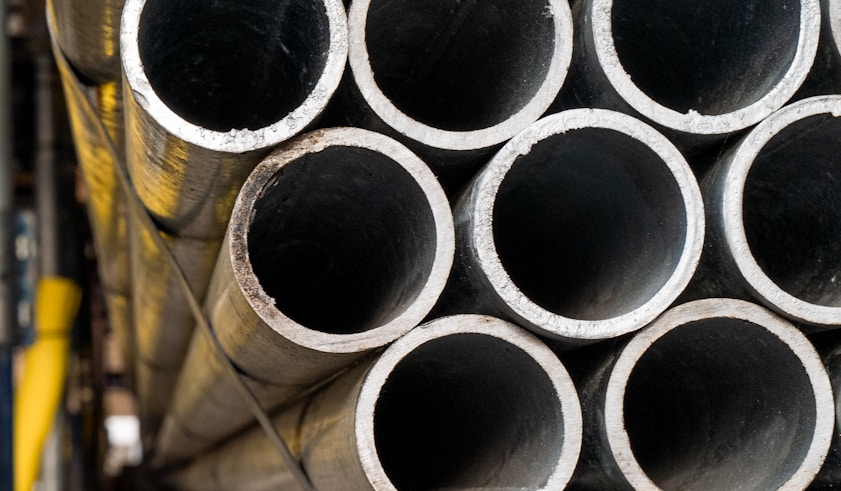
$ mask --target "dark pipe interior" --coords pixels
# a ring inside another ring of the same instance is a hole
[[[546,0],[447,0],[420,3],[410,0],[371,0],[367,18],[366,42],[374,78],[382,91],[396,107],[413,119],[437,128],[455,131],[465,131],[481,129],[500,123],[519,111],[532,99],[546,76],[554,48],[555,31]]]
[[[383,325],[399,315],[421,292],[431,271],[435,256],[436,236],[434,217],[423,191],[409,173],[388,157],[370,150],[350,146],[329,148],[314,154],[308,154],[285,166],[257,199],[248,238],[248,249],[253,270],[266,293],[275,299],[277,308],[290,318],[311,329],[338,334],[360,332]]]
[[[570,131],[543,140],[516,161],[500,186],[493,213],[495,244],[501,261],[512,280],[524,294],[546,309],[569,318],[589,320],[602,320],[625,314],[641,306],[659,291],[673,273],[684,248],[687,224],[685,207],[677,182],[660,157],[640,142],[616,131],[590,128]]]
[[[777,489],[793,475],[807,453],[811,443],[816,416],[814,394],[806,372],[796,355],[778,337],[758,326],[741,320],[718,318],[694,322],[677,328],[655,342],[641,358],[631,374],[625,396],[625,424],[636,459],[649,477],[661,488],[706,491],[714,489]]]
[[[233,1],[205,0],[147,0],[141,16],[138,36],[139,52],[149,81],[161,100],[182,118],[194,124],[216,131],[228,131],[232,129],[259,129],[282,119],[302,103],[315,86],[325,66],[329,47],[329,27],[326,12],[320,2],[299,0],[283,1],[242,0]]]
[[[624,69],[639,88],[651,98],[666,107],[682,113],[694,110],[705,115],[719,115],[739,110],[759,100],[783,77],[794,58],[798,43],[800,16],[800,2],[795,0],[729,0],[678,2],[671,0],[613,0],[612,15],[614,45]]]
[[[563,415],[551,380],[535,361],[519,348],[497,338],[476,334],[458,334],[432,341],[415,350],[399,363],[384,385],[374,413],[374,428],[377,453],[388,476],[398,490],[451,489],[536,489],[544,485],[556,466],[564,438]]]
[[[830,307],[841,307],[841,120],[827,114],[807,118],[787,127],[768,142],[759,154],[747,177],[743,205],[744,224],[749,247],[757,262],[770,279],[790,294],[807,302]]]

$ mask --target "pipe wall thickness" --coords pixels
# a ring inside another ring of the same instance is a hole
[[[371,351],[393,341],[420,323],[440,296],[451,266],[454,246],[452,216],[446,196],[425,164],[401,144],[383,135],[355,128],[334,128],[308,133],[279,148],[258,166],[240,190],[207,297],[206,310],[223,351],[253,385],[265,386],[264,405],[272,406],[335,373]],[[165,421],[156,454],[159,463],[191,457],[250,421],[251,416],[226,376],[216,377],[225,369],[213,360],[214,347],[197,336],[186,360],[170,414]]]
[[[665,0],[585,0],[576,5],[576,16],[581,27],[577,43],[581,47],[570,75],[577,80],[564,96],[564,104],[609,108],[639,114],[673,133],[680,141],[695,145],[709,140],[711,136],[729,134],[756,124],[784,105],[795,93],[808,75],[818,47],[821,20],[819,0],[788,0],[770,3],[761,0],[678,3]]]
[[[305,402],[283,412],[274,421],[318,490],[469,489],[518,489],[553,490],[563,488],[573,472],[580,447],[581,412],[574,386],[562,364],[539,339],[512,324],[486,316],[464,315],[438,319],[413,330],[390,346],[376,359],[362,363]],[[275,490],[292,482],[262,430],[251,430],[171,475],[171,481],[186,490]]]
[[[349,62],[352,78],[344,84],[342,115],[343,123],[375,130],[400,140],[425,160],[441,179],[445,189],[455,191],[492,155],[493,150],[543,114],[554,100],[564,82],[572,53],[573,27],[569,6],[566,0],[498,0],[465,2],[450,0],[419,5],[411,1],[358,0],[351,3],[349,10]]]
[[[574,483],[583,489],[804,489],[817,473],[827,453],[833,430],[834,406],[830,382],[821,360],[811,343],[797,328],[764,308],[736,299],[706,299],[676,306],[604,358],[579,387],[584,415],[584,447]]]
[[[702,180],[707,212],[709,239],[698,277],[692,289],[696,295],[753,298],[791,320],[819,327],[841,326],[841,243],[837,240],[841,233],[841,121],[841,96],[820,96],[803,100],[785,107],[765,120],[740,141]]]
[[[453,274],[435,314],[466,312],[496,315],[518,323],[539,333],[574,345],[617,336],[640,328],[665,310],[683,290],[693,274],[701,253],[704,231],[703,205],[696,181],[680,152],[663,136],[649,126],[629,116],[605,110],[571,110],[539,120],[508,142],[472,182],[455,205],[458,255]]]

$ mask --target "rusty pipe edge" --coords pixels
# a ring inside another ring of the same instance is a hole
[[[584,418],[584,441],[581,461],[572,482],[582,489],[668,489],[697,490],[720,489],[804,489],[819,470],[828,450],[833,431],[834,405],[829,378],[820,358],[808,339],[794,326],[761,306],[734,299],[705,299],[676,306],[604,358],[580,388]]]
[[[581,441],[581,414],[576,391],[563,365],[538,338],[512,324],[488,316],[464,315],[437,319],[418,328],[393,343],[375,361],[359,365],[310,399],[283,412],[273,420],[318,490],[473,489],[516,489],[555,490],[564,488],[577,462]],[[255,429],[238,437],[170,475],[170,482],[183,490],[256,490],[282,489],[293,481],[261,429]]]
[[[317,383],[371,351],[393,341],[420,323],[441,294],[452,264],[454,244],[452,216],[446,196],[425,164],[405,147],[387,136],[356,128],[332,128],[309,133],[290,141],[261,162],[240,190],[207,296],[205,308],[224,352],[245,376],[283,391]],[[200,373],[209,370],[205,348],[189,350],[170,411],[158,442],[158,462],[191,456],[253,419],[238,397],[218,397],[228,408],[226,412],[206,403],[206,393],[237,394],[227,378],[208,378]],[[167,437],[171,435],[194,434],[194,438]],[[208,415],[229,412],[224,418]]]
[[[49,0],[47,4],[48,13],[53,19],[54,24],[53,31],[58,45],[69,61],[83,76],[96,83],[116,83],[121,77],[119,54],[119,35],[120,21],[124,0]]]
[[[570,8],[566,0],[498,0],[479,2],[446,1],[419,7],[412,1],[356,0],[350,5],[348,16],[349,42],[349,63],[356,86],[367,110],[389,129],[389,133],[422,154],[417,146],[464,152],[492,147],[507,140],[543,114],[552,102],[563,84],[572,54],[573,30]]]
[[[683,134],[700,135],[725,135],[754,125],[781,107],[792,97],[808,75],[817,51],[821,20],[819,0],[789,0],[769,3],[763,0],[699,2],[689,5],[663,0],[632,1],[628,0],[585,0],[579,12],[584,33],[581,54],[592,71],[589,82],[601,90],[590,95],[610,107],[627,104],[644,117],[658,124]]]
[[[302,131],[318,117],[339,84],[347,57],[347,34],[345,9],[339,0],[275,2],[252,0],[209,4],[200,0],[128,0],[123,11],[121,41],[127,121],[128,170],[140,199],[164,231],[186,238],[219,238],[223,236],[237,190],[254,166],[275,146]]]
[[[709,241],[696,283],[698,291],[707,295],[736,296],[755,299],[789,319],[819,327],[838,326],[841,322],[841,251],[838,239],[841,229],[841,147],[838,142],[841,135],[841,96],[819,96],[794,103],[773,114],[742,139],[702,180],[707,209]]]
[[[655,129],[629,116],[605,110],[582,109],[563,112],[539,120],[508,142],[465,190],[455,207],[458,253],[451,281],[433,315],[462,312],[485,313],[508,318],[543,335],[574,344],[614,337],[640,328],[665,310],[683,290],[694,273],[703,245],[704,219],[700,192],[691,170],[679,151]]]

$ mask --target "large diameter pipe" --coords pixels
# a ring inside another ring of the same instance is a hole
[[[565,487],[577,462],[581,440],[581,414],[576,391],[563,365],[539,339],[514,325],[488,316],[462,315],[438,319],[413,330],[386,349],[375,361],[363,363],[305,402],[287,410],[273,420],[278,430],[286,439],[318,490],[505,489],[557,490]],[[169,476],[171,483],[184,490],[249,490],[285,489],[292,479],[262,429],[253,429]]]
[[[829,452],[820,471],[810,486],[809,490],[828,490],[837,489],[838,483],[841,483],[841,344],[838,337],[833,335],[832,346],[824,357],[824,363],[829,374],[836,406],[835,415],[835,427]]]
[[[124,0],[52,0],[47,2],[49,13],[54,19],[53,32],[58,45],[71,64],[85,77],[96,84],[117,82],[121,77],[119,54],[119,35],[120,21]]]
[[[705,227],[700,191],[688,165],[678,150],[659,132],[630,116],[603,110],[571,110],[539,120],[507,143],[466,189],[455,207],[458,255],[451,281],[435,313],[475,312],[508,318],[543,335],[576,344],[617,336],[640,328],[665,310],[683,290],[693,274],[701,252]]]
[[[833,431],[834,408],[831,384],[820,358],[808,339],[794,326],[758,305],[731,299],[703,299],[671,309],[608,356],[591,373],[581,386],[585,434],[581,460],[573,482],[583,489],[670,489],[693,490],[728,489],[803,489],[811,482],[826,457]]]
[[[400,140],[425,159],[445,183],[445,188],[457,188],[491,156],[493,150],[543,114],[554,100],[564,82],[572,54],[573,24],[567,0],[532,0],[448,1],[419,4],[412,1],[359,0],[351,3],[348,15],[349,41],[349,62],[354,82],[344,97],[354,102],[344,109],[352,124],[383,132]]]
[[[332,128],[303,135],[271,154],[255,169],[240,191],[207,296],[206,311],[222,348],[239,370],[254,382],[271,385],[286,398],[335,373],[367,353],[405,334],[426,316],[444,287],[452,262],[454,245],[452,216],[446,196],[425,164],[404,146],[383,135],[356,128]],[[216,350],[197,336],[188,356],[155,452],[160,462],[174,461],[194,455],[253,419],[224,372],[224,368],[208,355]]]
[[[725,135],[754,125],[781,107],[794,95],[809,73],[817,51],[821,20],[819,0],[789,0],[770,2],[764,0],[676,2],[665,0],[586,0],[580,5],[578,17],[581,21],[580,52],[575,71],[581,81],[570,91],[571,103],[632,110],[663,127],[688,135]]]
[[[218,238],[223,236],[237,190],[254,166],[276,145],[303,130],[319,116],[340,81],[346,60],[347,48],[346,15],[340,0],[267,2],[256,0],[208,3],[201,0],[127,0],[124,10],[121,35],[121,52],[125,78],[126,124],[129,174],[142,202],[165,231],[188,238]]]
[[[703,180],[709,228],[709,240],[697,281],[697,291],[704,295],[738,296],[755,299],[784,316],[796,321],[820,327],[841,325],[841,231],[841,139],[841,96],[821,96],[800,101],[784,108],[761,123],[722,158]]]

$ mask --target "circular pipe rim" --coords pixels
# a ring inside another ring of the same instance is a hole
[[[401,361],[414,350],[430,341],[453,335],[476,334],[493,337],[513,345],[529,355],[544,371],[556,390],[561,407],[564,432],[562,448],[557,465],[550,475],[545,486],[541,488],[547,490],[562,489],[570,480],[577,464],[582,442],[582,413],[577,392],[570,376],[557,356],[539,339],[513,324],[490,316],[467,314],[438,318],[421,326],[396,341],[383,352],[365,376],[354,413],[356,445],[363,470],[369,481],[377,489],[396,490],[381,463],[377,453],[374,429],[375,404],[365,404],[364,401],[376,401],[390,374]]]
[[[495,292],[515,314],[533,325],[546,336],[585,340],[596,340],[619,336],[639,329],[662,313],[688,285],[700,260],[704,235],[704,216],[702,196],[694,175],[682,154],[667,138],[645,123],[625,114],[601,109],[573,109],[546,117],[534,123],[504,146],[491,161],[475,183],[476,194],[472,198],[473,216],[477,217],[470,232],[477,257],[482,269]],[[684,203],[687,227],[683,250],[672,274],[656,294],[636,309],[616,317],[599,320],[573,319],[550,311],[530,300],[512,280],[499,258],[493,235],[493,212],[496,195],[502,182],[518,157],[527,154],[535,144],[551,136],[582,128],[596,128],[616,131],[635,139],[645,145],[658,155],[674,177]]]
[[[764,328],[789,347],[801,362],[814,390],[815,400],[815,428],[809,450],[799,468],[780,489],[805,489],[820,469],[827,454],[832,440],[835,416],[835,409],[830,381],[820,357],[806,337],[796,328],[788,322],[759,306],[742,300],[711,298],[686,303],[667,311],[653,323],[635,335],[622,351],[610,373],[605,397],[604,416],[604,428],[612,428],[616,431],[607,431],[607,441],[616,463],[624,476],[635,489],[660,489],[647,475],[635,458],[625,425],[624,414],[624,391],[638,359],[658,340],[676,328],[695,321],[714,318],[738,319]]]
[[[809,324],[828,325],[841,323],[841,307],[832,307],[810,303],[789,293],[776,284],[762,269],[752,254],[746,235],[743,211],[745,184],[754,161],[767,143],[791,124],[815,115],[827,114],[841,118],[841,96],[832,95],[808,98],[789,105],[778,111],[765,120],[747,135],[734,155],[726,171],[722,193],[721,211],[724,235],[727,247],[740,273],[750,288],[765,304],[784,315]]]
[[[146,0],[126,0],[122,16],[120,38],[120,52],[126,92],[130,91],[136,104],[169,133],[184,141],[203,148],[221,152],[240,153],[272,147],[303,131],[326,107],[340,83],[347,60],[347,17],[341,0],[319,0],[325,11],[329,28],[329,49],[324,68],[315,86],[302,103],[291,112],[272,124],[255,130],[247,129],[232,129],[228,131],[215,131],[190,122],[178,115],[160,99],[145,73],[139,47],[139,27]]]
[[[682,113],[659,104],[639,88],[624,69],[612,39],[612,10],[613,0],[593,0],[590,12],[592,21],[588,35],[592,36],[599,65],[613,87],[624,101],[645,117],[663,126],[686,133],[705,135],[721,135],[737,131],[756,124],[784,105],[795,93],[809,73],[817,52],[821,20],[819,0],[800,0],[801,8],[799,37],[794,59],[785,74],[768,93],[754,103],[735,111],[719,115],[703,115],[694,110]]]
[[[240,290],[255,313],[272,329],[280,335],[298,345],[321,352],[336,353],[356,353],[380,347],[400,337],[418,325],[437,301],[447,281],[454,256],[454,227],[448,199],[432,172],[421,159],[400,143],[384,135],[358,128],[344,127],[317,130],[297,137],[265,158],[255,169],[244,184],[236,200],[227,238],[235,280]],[[354,146],[383,154],[405,170],[414,180],[427,199],[434,222],[436,235],[434,259],[425,283],[417,297],[403,312],[385,324],[362,332],[347,334],[332,334],[308,328],[288,317],[275,306],[275,300],[263,290],[249,260],[247,232],[253,206],[266,187],[271,185],[271,178],[287,164],[305,155],[317,153],[331,146]]]
[[[541,116],[554,101],[565,80],[572,56],[573,46],[573,25],[571,12],[568,3],[563,0],[548,0],[547,9],[551,10],[555,26],[555,46],[546,77],[537,92],[528,103],[507,119],[490,127],[467,131],[453,131],[432,127],[412,118],[395,106],[379,87],[375,80],[367,49],[366,34],[368,8],[372,0],[354,0],[348,12],[348,62],[361,94],[374,113],[390,127],[402,135],[428,146],[441,149],[460,151],[483,149],[504,142]]]

